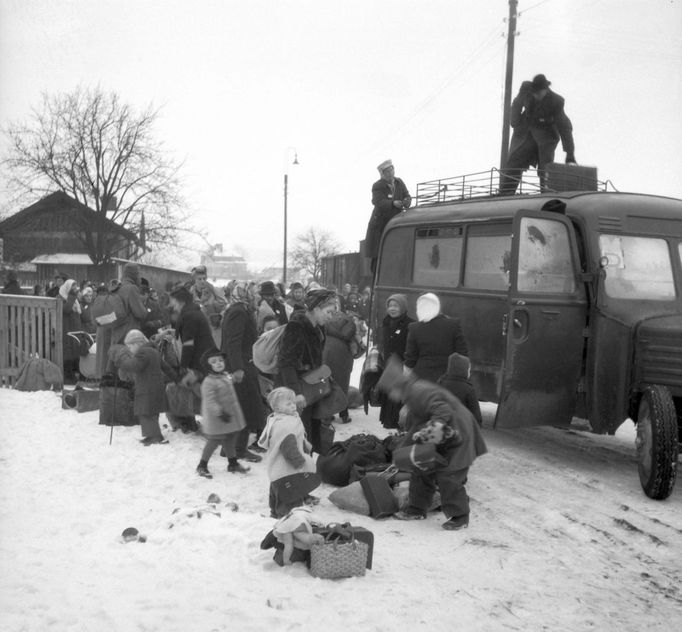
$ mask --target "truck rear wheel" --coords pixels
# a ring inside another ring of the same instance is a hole
[[[671,494],[674,487],[677,472],[678,440],[677,415],[673,400],[668,389],[662,386],[651,385],[643,392],[638,411],[636,443],[640,483],[646,495],[651,498],[661,500],[666,498]]]

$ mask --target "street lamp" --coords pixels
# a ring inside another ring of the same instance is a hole
[[[283,238],[283,260],[282,283],[286,291],[287,258],[287,213],[288,191],[288,170],[290,164],[298,165],[297,150],[293,147],[286,147],[284,159],[284,215]],[[294,153],[294,160],[289,163],[289,157],[292,150]]]

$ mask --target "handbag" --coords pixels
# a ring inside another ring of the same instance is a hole
[[[285,476],[270,483],[275,491],[276,490],[278,497],[283,503],[288,504],[301,500],[307,495],[318,487],[322,481],[316,472],[300,472],[291,475]]]
[[[448,460],[436,451],[436,444],[430,443],[423,443],[406,446],[398,449],[393,452],[393,463],[401,470],[425,473],[430,473],[439,468],[448,465]]]
[[[300,380],[301,394],[305,397],[307,406],[312,405],[331,393],[331,369],[324,364],[319,367],[311,370],[302,375]]]
[[[330,382],[330,392],[313,405],[312,417],[315,419],[324,419],[335,415],[348,408],[348,400],[346,395],[337,383],[332,380]]]
[[[349,528],[350,534],[350,539],[331,539],[332,533],[327,534],[323,543],[315,544],[311,547],[311,556],[310,573],[315,577],[326,579],[334,579],[359,576],[365,576],[369,548],[367,544],[356,539],[352,528]]]

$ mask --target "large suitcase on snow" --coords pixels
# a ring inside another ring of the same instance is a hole
[[[575,191],[598,191],[597,167],[572,164],[566,164],[553,162],[548,164],[545,169],[547,177],[547,188],[552,191],[558,192]]]
[[[379,519],[391,516],[398,511],[397,501],[386,478],[377,474],[368,473],[367,475],[360,479],[360,483],[370,508],[370,514],[372,518]]]

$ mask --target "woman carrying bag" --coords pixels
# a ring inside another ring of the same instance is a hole
[[[306,309],[295,311],[286,326],[282,339],[279,351],[278,368],[279,372],[276,378],[276,386],[285,386],[296,392],[296,402],[300,416],[313,450],[319,453],[321,448],[320,418],[313,418],[313,402],[309,402],[303,394],[303,377],[323,366],[322,357],[325,340],[324,326],[329,322],[336,308],[336,293],[325,289],[316,289],[308,292],[305,297],[304,302]]]

